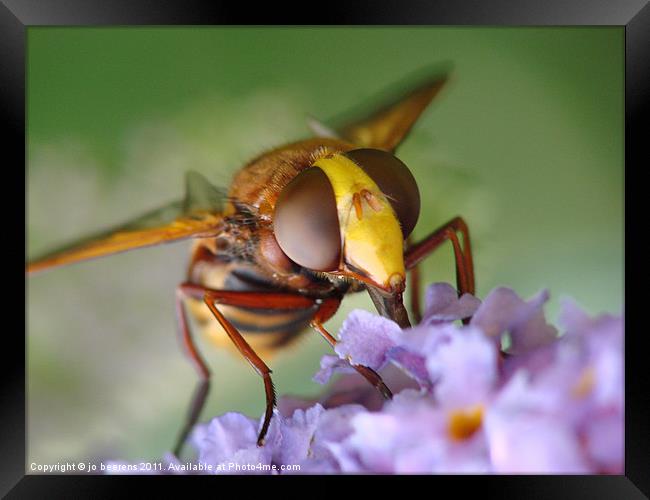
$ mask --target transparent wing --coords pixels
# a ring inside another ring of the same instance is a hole
[[[392,152],[405,138],[421,114],[443,87],[447,81],[451,72],[451,63],[445,63],[419,71],[404,80],[397,85],[387,89],[369,101],[341,116],[331,120],[331,129],[341,138],[353,143],[364,147],[380,149]]]
[[[28,273],[133,249],[195,237],[207,237],[217,235],[221,230],[223,219],[222,215],[227,197],[225,192],[213,186],[207,179],[197,172],[187,172],[186,177],[186,194],[183,200],[170,203],[158,209],[149,212],[126,223],[84,238],[59,248],[29,262],[26,267]]]

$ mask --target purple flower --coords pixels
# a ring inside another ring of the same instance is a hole
[[[468,407],[485,404],[490,397],[497,380],[497,364],[498,352],[493,342],[488,339],[482,331],[473,327],[461,329],[459,327],[449,341],[441,344],[427,356],[426,364],[431,381],[434,383],[433,394],[438,403],[444,407],[453,408]]]
[[[353,431],[348,438],[336,446],[334,452],[343,471],[354,472],[416,473],[449,472],[485,472],[490,470],[489,458],[480,423],[482,409],[478,407],[457,411],[441,408],[419,391],[407,390],[399,394],[380,412],[367,412],[356,415],[352,420]]]
[[[425,312],[421,326],[402,331],[397,324],[390,320],[362,310],[353,310],[343,324],[335,351],[339,355],[339,360],[327,355],[321,361],[321,369],[313,379],[324,385],[333,374],[349,372],[349,366],[346,362],[364,365],[380,371],[391,360],[423,386],[431,385],[426,373],[424,352],[430,351],[435,343],[447,337],[445,331],[432,329],[426,325],[446,326],[457,320],[469,317],[476,311],[481,301],[467,293],[460,297],[451,285],[444,283],[439,283],[430,286],[427,290]]]
[[[508,331],[512,345],[508,351],[513,354],[520,354],[550,343],[556,338],[557,330],[545,322],[542,306],[549,299],[549,293],[545,290],[527,302],[518,297],[515,292],[508,288],[500,287],[491,291],[485,299],[472,318],[471,324],[480,328],[488,336],[498,338]]]
[[[425,310],[421,324],[431,324],[468,318],[474,314],[482,302],[470,294],[463,294],[459,299],[457,291],[449,283],[437,283],[428,287],[425,296]]]
[[[572,430],[568,422],[554,413],[553,395],[541,394],[533,390],[525,373],[521,372],[511,380],[490,408],[486,416],[486,431],[492,463],[496,472],[507,473],[584,473],[588,471],[585,461],[581,454],[578,436]]]
[[[337,372],[346,374],[333,382],[321,396],[309,400],[285,395],[279,398],[278,409],[285,416],[291,416],[296,409],[307,409],[317,403],[327,409],[349,404],[358,404],[371,411],[376,411],[381,409],[385,401],[382,395],[353,369],[348,362],[335,357],[325,355],[321,361],[321,366],[333,363]],[[406,388],[417,388],[418,384],[394,364],[388,364],[381,372],[382,379],[391,389],[396,394]],[[319,375],[329,368],[319,371],[313,379],[318,382]],[[331,372],[326,376],[332,376]]]
[[[355,373],[354,369],[347,360],[338,358],[337,356],[326,355],[321,358],[320,365],[321,369],[311,378],[316,382],[324,386],[335,373]]]
[[[621,473],[623,469],[623,324],[622,319],[606,316],[590,319],[572,302],[564,301],[560,322],[566,329],[566,335],[525,359],[528,363],[519,363],[516,371],[492,406],[486,418],[493,459],[497,472],[516,472],[581,473],[594,472]]]
[[[435,341],[420,342],[425,330],[413,332],[405,331],[405,337],[411,332],[415,338],[403,338],[402,353],[413,352],[413,341],[420,346],[419,358],[423,359],[431,391],[403,391],[384,407],[383,411],[358,415],[351,421],[354,431],[348,439],[333,448],[342,470],[404,473],[449,472],[485,472],[491,470],[487,446],[482,428],[484,408],[490,401],[497,379],[497,350],[494,343],[479,330],[472,327],[463,328],[446,323],[430,333]],[[413,374],[412,366],[407,366],[407,372]]]
[[[366,409],[360,405],[348,404],[325,411],[321,405],[313,406],[320,409],[313,426],[310,427],[308,432],[302,432],[304,439],[300,448],[301,454],[293,457],[288,461],[286,455],[283,464],[296,464],[300,466],[300,470],[294,472],[312,472],[323,473],[338,472],[342,470],[338,461],[332,450],[353,432],[351,421],[356,415],[366,413]],[[289,429],[285,429],[283,436],[285,444],[294,442],[289,437]],[[297,412],[289,419],[293,421],[303,418]]]
[[[379,370],[385,366],[388,361],[386,354],[388,350],[396,345],[401,335],[401,329],[395,322],[363,310],[355,310],[345,320],[339,333],[339,340],[335,347],[335,351],[340,358],[349,360],[354,365],[364,365],[375,370]]]
[[[230,412],[196,428],[192,438],[199,455],[196,463],[214,473],[338,473],[342,472],[419,473],[617,473],[623,472],[623,320],[613,316],[589,317],[571,301],[564,301],[559,321],[563,335],[545,321],[543,307],[549,296],[545,290],[526,302],[508,288],[495,288],[482,302],[468,294],[458,297],[451,285],[435,284],[428,288],[424,320],[412,328],[401,330],[396,323],[365,311],[353,311],[342,325],[334,355],[325,355],[314,379],[323,385],[337,375],[324,394],[312,400],[281,397],[263,448],[255,446],[261,421]],[[362,364],[378,370],[395,395],[388,403],[350,365]],[[500,351],[505,336],[511,340],[507,354]],[[469,325],[461,325],[459,320],[471,317]]]
[[[270,467],[274,450],[279,440],[278,419],[273,419],[266,438],[266,445],[262,447],[256,446],[259,425],[257,421],[237,413],[227,413],[219,417],[213,419],[207,424],[197,426],[193,434],[192,439],[198,451],[198,462],[209,467],[211,472],[218,473],[240,473],[271,472],[264,467]],[[260,468],[251,470],[249,466],[257,466],[259,464]]]

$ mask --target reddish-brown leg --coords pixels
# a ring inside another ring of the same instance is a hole
[[[410,306],[415,324],[418,324],[421,320],[422,316],[420,304],[420,271],[417,265],[409,271],[409,279],[410,283],[409,287],[410,291]]]
[[[179,340],[186,354],[194,366],[198,374],[199,379],[193,395],[185,423],[178,436],[173,452],[178,457],[187,438],[193,427],[198,420],[201,411],[205,403],[210,387],[210,372],[206,364],[200,354],[194,342],[191,331],[188,326],[187,317],[183,302],[185,296],[182,286],[178,286],[176,294],[176,310],[178,325]]]
[[[459,296],[465,293],[475,294],[475,283],[469,231],[465,222],[461,217],[456,217],[430,234],[421,241],[409,247],[405,254],[405,266],[407,270],[415,269],[416,265],[435,250],[443,243],[448,240],[452,243],[455,259],[456,266],[457,286]],[[462,233],[463,246],[461,247],[457,233]]]
[[[324,300],[320,305],[318,310],[310,323],[313,328],[318,331],[333,349],[338,341],[324,328],[323,324],[335,314],[341,302],[341,298],[330,298]],[[362,365],[350,365],[383,395],[384,399],[392,399],[392,393],[382,380],[379,374],[370,368]]]
[[[215,305],[219,304],[243,307],[274,309],[307,309],[318,305],[316,313],[317,322],[328,341],[333,346],[337,341],[324,330],[321,323],[330,318],[337,311],[340,299],[315,300],[296,294],[282,293],[227,291],[209,289],[196,284],[186,283],[179,286],[179,300],[185,297],[202,298],[235,345],[264,381],[267,404],[264,421],[258,439],[258,445],[262,445],[269,426],[275,404],[275,393],[270,375],[271,371],[259,357],[236,329],[223,315]],[[186,438],[197,421],[205,401],[209,384],[209,373],[192,340],[181,303],[179,307],[179,322],[181,326],[183,343],[202,379],[197,390],[186,422],[176,447],[176,455],[178,455]],[[391,397],[392,395],[379,376],[371,369],[360,366],[355,368],[361,374],[386,397]]]
[[[420,305],[420,273],[419,266],[416,264],[409,270],[410,274],[408,279],[410,292],[410,306],[413,318],[416,324],[420,322],[422,317]],[[412,245],[412,239],[409,235],[407,242],[409,249]]]
[[[266,397],[266,409],[263,424],[258,437],[258,446],[263,445],[265,436],[268,430],[276,401],[275,390],[270,376],[272,372],[246,341],[240,333],[225,317],[216,306],[216,304],[244,307],[270,309],[307,309],[314,306],[314,300],[294,294],[212,290],[195,284],[185,283],[179,286],[186,296],[203,299],[207,306],[221,325],[233,343],[258,374],[263,378]],[[196,411],[192,411],[191,416],[194,420],[185,426],[190,428],[196,423],[201,407]],[[204,400],[198,403],[202,408]],[[193,403],[193,407],[198,405]]]

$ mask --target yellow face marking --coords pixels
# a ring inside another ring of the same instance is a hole
[[[376,184],[359,166],[343,155],[337,154],[330,157],[318,159],[314,164],[325,172],[331,182],[335,195],[340,227],[344,262],[358,269],[379,286],[390,288],[399,276],[403,281],[405,274],[403,255],[403,235],[395,213],[390,203]],[[363,210],[363,200],[370,206],[371,210]],[[356,216],[350,216],[354,210]]]

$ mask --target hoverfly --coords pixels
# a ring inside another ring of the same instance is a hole
[[[427,77],[377,108],[331,128],[315,121],[310,124],[314,137],[281,146],[252,159],[236,173],[228,191],[217,188],[197,172],[186,174],[185,199],[166,205],[122,225],[65,246],[26,264],[28,273],[137,248],[194,238],[186,280],[177,287],[176,308],[180,339],[186,353],[200,377],[185,421],[173,450],[178,456],[203,407],[210,387],[210,371],[197,348],[188,322],[191,314],[203,330],[220,329],[221,337],[228,338],[264,381],[266,409],[257,444],[262,446],[277,402],[270,370],[255,350],[279,348],[311,326],[334,348],[336,340],[323,325],[335,314],[345,294],[367,290],[378,312],[405,328],[411,325],[403,300],[409,271],[413,318],[420,321],[417,264],[448,239],[452,244],[455,260],[458,294],[474,293],[474,275],[468,227],[462,218],[456,217],[414,244],[410,237],[420,214],[420,195],[416,181],[406,165],[393,154],[427,106],[442,89],[449,76],[438,73]],[[355,365],[355,369],[388,399],[393,396],[378,374],[367,366]]]

